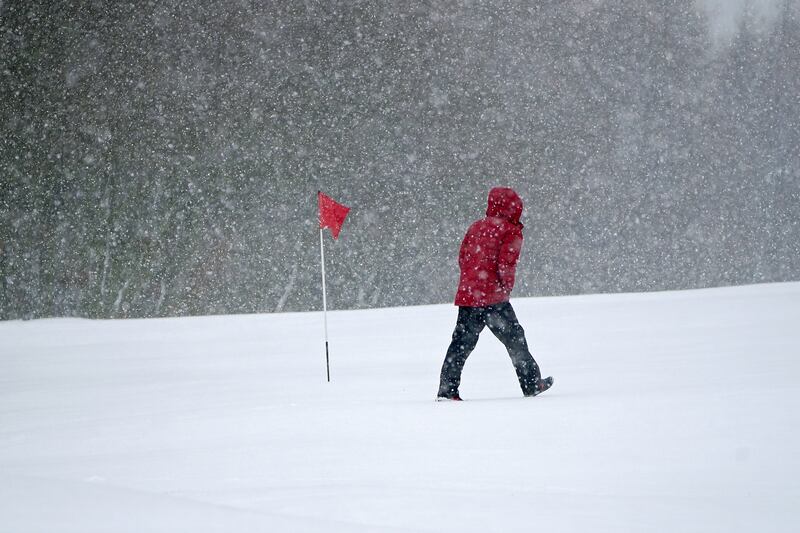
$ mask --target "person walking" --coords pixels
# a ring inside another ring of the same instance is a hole
[[[496,187],[489,192],[486,217],[475,222],[468,229],[462,242],[459,254],[460,279],[454,303],[459,307],[456,326],[442,366],[437,400],[461,400],[459,393],[462,372],[467,358],[476,346],[481,331],[486,327],[505,345],[514,367],[524,396],[535,396],[549,389],[553,383],[553,377],[541,378],[539,366],[530,353],[524,332],[509,301],[515,280],[515,272],[523,241],[523,226],[520,222],[524,202],[512,188]]]

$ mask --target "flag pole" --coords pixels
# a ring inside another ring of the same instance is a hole
[[[327,381],[330,382],[329,346],[328,339],[327,314],[326,288],[325,273],[324,245],[323,244],[323,228],[320,228],[320,250],[321,254],[322,276],[323,309],[324,325],[324,329],[325,351],[326,359]]]

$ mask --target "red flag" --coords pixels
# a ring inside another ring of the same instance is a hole
[[[343,223],[350,209],[347,207],[338,203],[321,192],[318,192],[319,216],[319,228],[330,228],[334,239],[337,239]]]

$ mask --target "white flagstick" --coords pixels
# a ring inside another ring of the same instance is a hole
[[[330,382],[330,373],[329,356],[328,339],[327,316],[326,290],[325,273],[324,245],[323,244],[323,228],[320,228],[320,247],[321,253],[322,275],[323,308],[324,326],[325,351],[326,355],[327,382]]]

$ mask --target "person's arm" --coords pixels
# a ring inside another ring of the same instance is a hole
[[[508,232],[502,241],[498,257],[498,273],[501,286],[505,294],[510,296],[514,286],[516,265],[519,258],[523,242],[523,237],[521,229],[516,228]]]

